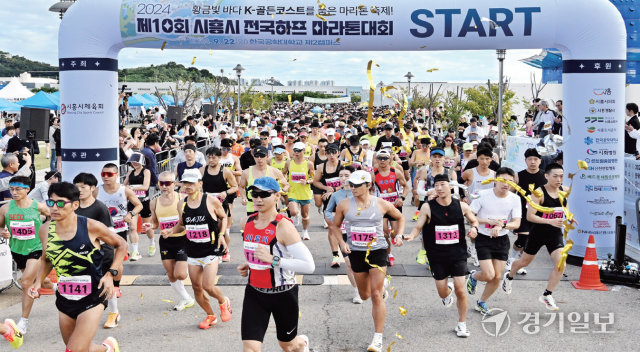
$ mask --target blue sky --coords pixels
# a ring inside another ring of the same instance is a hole
[[[498,65],[494,51],[454,51],[432,52],[425,51],[403,52],[290,52],[260,51],[215,51],[209,56],[209,51],[179,50],[124,49],[119,55],[119,67],[126,68],[161,64],[171,61],[190,66],[193,56],[197,57],[195,67],[217,73],[223,68],[227,73],[239,63],[246,68],[242,77],[251,78],[267,78],[273,76],[285,84],[289,80],[334,80],[337,85],[367,86],[366,63],[373,58],[380,66],[373,74],[376,83],[382,81],[386,84],[405,80],[404,75],[410,70],[415,77],[412,81],[467,82],[484,82],[488,79],[495,81],[498,77]],[[0,9],[0,16],[3,20],[0,41],[0,50],[31,59],[57,65],[57,34],[60,20],[57,14],[49,12],[48,8],[57,0],[25,0],[21,1],[5,1]],[[505,75],[511,78],[511,83],[529,83],[530,72],[535,72],[538,78],[542,72],[517,60],[537,54],[541,50],[509,50],[505,62]],[[427,73],[430,68],[439,68],[437,72]],[[25,8],[25,1],[30,5]]]

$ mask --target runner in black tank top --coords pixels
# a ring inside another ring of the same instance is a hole
[[[144,169],[144,155],[135,152],[129,159],[130,163],[135,169],[128,174],[123,185],[130,185],[134,191],[135,195],[141,202],[143,207],[139,214],[134,215],[130,224],[130,229],[129,233],[131,237],[131,243],[135,245],[133,249],[132,258],[136,260],[141,259],[138,250],[139,238],[138,233],[145,232],[149,240],[149,256],[153,256],[156,250],[154,234],[153,230],[142,231],[144,229],[138,229],[138,216],[142,218],[144,224],[151,224],[151,216],[149,190],[151,178],[150,170]],[[134,210],[134,206],[131,202],[127,202],[127,210],[130,212]],[[138,189],[143,187],[146,178],[149,186],[146,190]]]
[[[421,209],[419,218],[415,227],[406,239],[411,242],[422,232],[423,241],[432,274],[435,280],[436,288],[444,306],[449,308],[453,303],[453,292],[456,296],[459,316],[459,321],[455,330],[458,337],[469,337],[470,333],[466,325],[466,314],[468,306],[465,277],[468,271],[467,264],[467,247],[465,237],[475,238],[477,236],[478,222],[469,205],[451,197],[451,188],[447,174],[439,174],[434,177],[434,188],[436,192],[437,198],[426,202]],[[471,225],[470,232],[466,232],[464,221],[465,216]],[[453,283],[447,282],[450,275],[453,279]]]
[[[188,258],[195,258],[196,260],[210,256],[220,256],[224,253],[218,248],[219,242],[219,233],[218,220],[213,218],[207,206],[207,197],[210,195],[203,195],[200,203],[198,207],[193,210],[188,204],[184,203],[182,218],[183,223],[186,228],[188,242],[186,246],[186,251]]]
[[[205,165],[202,180],[203,178],[203,192],[212,195],[216,196],[221,193],[225,193],[229,189],[224,177],[223,173],[223,169],[221,167],[216,175],[212,175],[209,171],[209,167]],[[222,204],[228,217],[230,216],[229,209],[229,204],[226,198],[222,200]]]
[[[325,192],[311,183],[312,194],[313,192],[316,205],[321,212],[320,206],[322,205],[321,195]],[[314,155],[314,171],[318,170],[318,166],[326,163],[327,158],[326,155],[324,160],[321,159],[317,150]],[[318,143],[319,148],[325,148],[327,143],[326,140],[324,140]]]
[[[545,176],[547,180],[547,184],[537,189],[542,192],[542,199],[532,195],[532,202],[548,208],[552,208],[554,212],[548,213],[537,212],[532,206],[527,209],[527,216],[532,225],[527,241],[524,247],[524,252],[521,258],[513,262],[510,272],[504,272],[501,288],[506,294],[510,294],[513,278],[519,269],[531,263],[540,249],[545,246],[553,261],[553,267],[549,276],[549,280],[545,292],[537,299],[550,310],[559,310],[551,294],[561,279],[564,272],[557,269],[561,259],[561,251],[565,245],[563,233],[564,211],[559,199],[559,192],[568,190],[562,185],[564,174],[563,167],[556,163],[552,163],[545,168]],[[577,221],[572,219],[570,223],[577,226]],[[565,198],[565,206],[568,211],[568,205]]]

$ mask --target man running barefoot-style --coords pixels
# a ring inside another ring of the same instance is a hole
[[[346,243],[341,236],[336,236],[343,252],[348,253],[357,286],[362,300],[372,299],[372,311],[375,331],[373,340],[367,351],[382,352],[382,342],[384,326],[386,318],[386,306],[384,302],[388,296],[386,274],[386,270],[389,263],[387,251],[388,244],[383,234],[383,217],[388,215],[397,221],[397,231],[392,234],[394,246],[403,246],[402,236],[405,226],[405,220],[401,213],[392,203],[385,200],[371,195],[368,191],[372,184],[371,173],[361,170],[350,174],[349,183],[353,197],[342,200],[337,206],[333,223],[333,233],[341,233],[340,226],[344,221],[347,234]]]
[[[269,323],[270,317],[273,316],[276,327],[277,338],[283,351],[292,352],[309,352],[309,339],[303,335],[298,335],[299,306],[298,301],[298,286],[295,273],[312,273],[315,269],[313,257],[302,241],[298,232],[292,222],[277,211],[276,204],[281,196],[279,183],[272,177],[259,177],[249,189],[257,213],[243,219],[241,225],[243,232],[244,252],[247,263],[237,266],[241,276],[250,278],[245,290],[241,328],[244,352],[260,352]]]
[[[467,264],[467,251],[464,220],[465,216],[472,226],[467,236],[473,238],[477,237],[478,223],[473,213],[467,204],[451,197],[451,189],[448,176],[444,174],[434,175],[434,185],[437,197],[424,203],[416,226],[406,238],[407,241],[412,241],[422,232],[422,238],[438,293],[444,306],[449,308],[452,304],[454,291],[457,298],[457,305],[459,316],[459,321],[454,331],[461,337],[469,337],[470,333],[466,325],[466,317],[468,304],[465,287],[465,277],[468,271]],[[453,279],[453,283],[447,282],[450,275]]]
[[[60,330],[67,352],[89,351],[94,352],[119,352],[118,342],[112,337],[108,337],[100,346],[91,342],[94,337],[100,323],[101,316],[108,304],[107,300],[115,294],[113,278],[118,275],[118,269],[123,261],[127,248],[125,240],[99,222],[76,214],[75,210],[80,206],[79,197],[80,193],[77,187],[67,182],[61,182],[50,185],[46,205],[50,208],[52,222],[40,227],[39,236],[42,243],[43,258],[36,283],[28,289],[29,295],[34,298],[38,297],[41,286],[49,272],[54,268],[58,276],[58,289],[56,295],[56,306],[59,312],[59,319]],[[103,267],[103,255],[101,249],[101,242],[113,247],[115,251],[113,262],[110,268]]]

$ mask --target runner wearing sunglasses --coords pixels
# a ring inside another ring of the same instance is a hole
[[[206,150],[208,165],[201,168],[199,172],[203,175],[202,179],[203,183],[203,192],[217,197],[220,201],[229,219],[231,218],[230,205],[228,199],[230,194],[235,194],[238,190],[237,183],[232,171],[226,168],[223,168],[220,162],[221,152],[219,148],[213,147]],[[229,233],[231,225],[231,220],[228,220],[226,229],[222,229],[225,231],[225,239],[228,246],[230,243]],[[221,261],[226,262],[230,261],[230,253],[228,252],[222,256]]]
[[[55,268],[58,278],[58,287],[56,295],[56,306],[59,312],[59,321],[60,331],[67,351],[119,352],[118,342],[112,337],[108,337],[101,345],[91,344],[100,323],[101,316],[108,304],[107,300],[115,294],[113,279],[117,275],[127,250],[127,242],[101,223],[76,214],[75,211],[79,206],[80,193],[77,187],[67,182],[51,184],[46,203],[51,212],[51,221],[48,226],[41,226],[38,233],[42,243],[43,257],[37,280],[27,291],[32,298],[38,297],[40,288],[50,271]],[[103,254],[101,250],[101,242],[114,247],[115,253],[112,265],[108,267],[103,266]]]
[[[401,213],[392,203],[371,195],[369,189],[372,184],[372,178],[370,173],[361,170],[352,173],[349,179],[349,183],[353,196],[343,200],[337,206],[332,224],[333,233],[341,233],[340,225],[344,222],[347,235],[346,243],[341,236],[336,236],[342,251],[348,254],[350,262],[361,299],[366,300],[371,296],[372,304],[372,309],[375,331],[373,340],[367,351],[382,352],[382,337],[386,316],[386,306],[384,302],[388,296],[386,274],[386,270],[389,263],[387,251],[388,243],[384,238],[383,227],[383,218],[388,215],[397,220],[398,229],[394,234],[394,246],[403,246],[402,235],[404,233],[405,221]]]
[[[391,160],[391,155],[387,149],[383,149],[378,152],[376,157],[378,164],[378,168],[371,173],[371,177],[374,181],[374,191],[376,196],[391,203],[402,213],[402,209],[403,203],[410,190],[404,177],[404,173],[401,169],[397,169],[390,166]],[[385,237],[388,242],[390,229],[397,234],[399,230],[398,224],[394,217],[385,214],[384,229]],[[389,261],[391,267],[394,262],[394,257],[391,251],[391,247],[387,245],[387,252],[389,256]]]
[[[310,157],[310,161],[313,162],[315,172],[317,175],[319,168],[317,167],[326,162],[327,158],[326,149],[328,142],[324,136],[319,139],[316,152]],[[318,209],[318,213],[322,213],[322,209],[323,205],[322,198],[324,191],[313,184],[311,186],[315,204]]]
[[[247,216],[257,213],[256,212],[253,207],[253,203],[251,195],[248,191],[249,187],[253,185],[255,179],[266,176],[274,178],[279,181],[284,192],[288,192],[290,186],[281,171],[268,165],[268,149],[262,146],[257,146],[254,151],[253,154],[256,164],[243,171],[239,184],[242,201],[242,205],[246,206]]]
[[[118,166],[109,162],[102,169],[101,176],[103,184],[96,188],[93,193],[94,197],[99,200],[107,206],[114,225],[114,231],[127,242],[129,225],[134,215],[141,211],[143,206],[132,189],[126,187],[118,183]],[[114,282],[117,298],[121,298],[120,282],[123,272],[123,267],[120,266],[118,275],[114,278]],[[127,202],[131,202],[134,206],[133,210],[127,212]],[[138,251],[136,243],[134,251]],[[126,254],[125,259],[129,257]]]
[[[342,164],[339,160],[339,148],[337,144],[328,144],[325,149],[327,160],[315,173],[313,183],[316,187],[324,192],[322,196],[323,204],[325,209],[329,202],[331,195],[342,187],[339,177],[339,171]],[[332,253],[332,267],[339,267],[339,257],[338,253],[339,249],[339,245],[331,231],[328,231],[328,238]],[[324,216],[324,227],[327,228],[331,225],[331,221]]]
[[[187,238],[184,231],[174,234],[170,234],[163,233],[160,237],[159,242],[162,264],[165,269],[172,288],[180,297],[180,302],[173,309],[179,311],[192,307],[195,303],[194,299],[186,292],[183,281],[188,277],[188,270],[186,248],[187,242]],[[178,222],[179,217],[178,204],[180,200],[180,195],[174,191],[175,183],[174,174],[168,171],[159,174],[159,188],[161,192],[161,196],[151,201],[151,207],[153,230],[160,228],[161,231],[173,228]]]
[[[187,242],[186,250],[188,269],[196,301],[207,314],[205,320],[199,324],[200,329],[209,329],[218,322],[217,318],[210,304],[209,295],[217,300],[221,311],[221,321],[226,322],[232,318],[232,312],[229,299],[223,295],[222,290],[215,285],[220,257],[229,250],[224,238],[225,233],[222,229],[226,229],[227,217],[221,203],[216,197],[205,194],[199,190],[202,188],[202,177],[199,170],[185,170],[181,181],[187,197],[179,202],[177,207],[179,214],[178,222],[173,228],[162,230],[160,235],[167,237],[186,231]]]
[[[25,176],[15,176],[10,179],[9,190],[13,198],[6,204],[0,207],[0,228],[5,228],[2,232],[2,237],[9,240],[9,246],[13,260],[17,263],[17,267],[22,273],[21,284],[23,288],[29,287],[35,282],[43,253],[41,241],[37,234],[42,224],[41,214],[47,218],[51,217],[49,209],[44,204],[28,198],[31,180]],[[33,304],[33,299],[28,294],[27,289],[22,290],[22,315],[17,325],[18,330],[23,334],[27,334],[28,320]],[[53,289],[54,285],[47,279],[43,286],[48,289]]]
[[[240,178],[242,174],[242,170],[239,158],[232,153],[233,141],[229,139],[223,139],[221,142],[221,151],[220,164],[224,167],[230,170],[233,174],[236,180],[236,184],[239,183]],[[228,232],[233,222],[233,204],[239,193],[240,192],[229,192],[229,195],[227,196],[227,200],[229,207],[229,225]]]
[[[313,196],[310,185],[313,181],[313,163],[305,159],[305,143],[298,142],[293,145],[294,159],[286,162],[283,173],[288,176],[288,180],[290,185],[290,189],[288,195],[289,200],[288,205],[290,212],[290,217],[297,219],[293,224],[297,226],[300,222],[300,218],[302,218],[303,231],[302,236],[302,240],[310,240],[308,229],[310,222],[309,210]]]
[[[132,190],[140,201],[143,207],[140,212],[132,217],[129,232],[133,250],[131,256],[131,261],[136,261],[142,258],[138,251],[139,238],[138,231],[138,216],[142,218],[143,224],[150,224],[151,220],[150,202],[149,193],[149,188],[151,184],[151,171],[145,168],[146,161],[144,156],[140,153],[133,153],[126,162],[131,165],[133,169],[127,175],[123,183],[123,185]],[[149,240],[149,248],[148,252],[150,257],[154,255],[156,251],[154,235],[153,231],[149,230],[145,232]],[[127,208],[128,212],[134,210],[134,204],[128,201]],[[150,226],[143,227],[142,232],[146,228],[150,229]]]
[[[249,187],[254,203],[254,207],[257,213],[242,220],[241,227],[243,231],[244,252],[247,262],[238,266],[238,270],[241,276],[249,278],[245,291],[241,327],[241,334],[245,351],[260,351],[272,314],[275,322],[278,342],[283,351],[309,352],[309,340],[306,336],[297,334],[299,313],[298,288],[295,273],[312,273],[315,269],[315,264],[311,253],[301,240],[300,235],[290,220],[277,212],[276,205],[281,196],[279,183],[271,177],[260,177]]]

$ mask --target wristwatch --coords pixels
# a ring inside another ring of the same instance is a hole
[[[273,269],[274,268],[278,265],[281,258],[278,256],[273,256],[273,261],[271,265]]]
[[[138,214],[134,211],[130,211],[129,214],[133,215],[131,216],[135,216]]]
[[[108,272],[114,277],[116,277],[118,274],[119,273],[118,270],[114,269],[108,269]]]
[[[400,197],[404,202],[406,198],[403,196]]]

